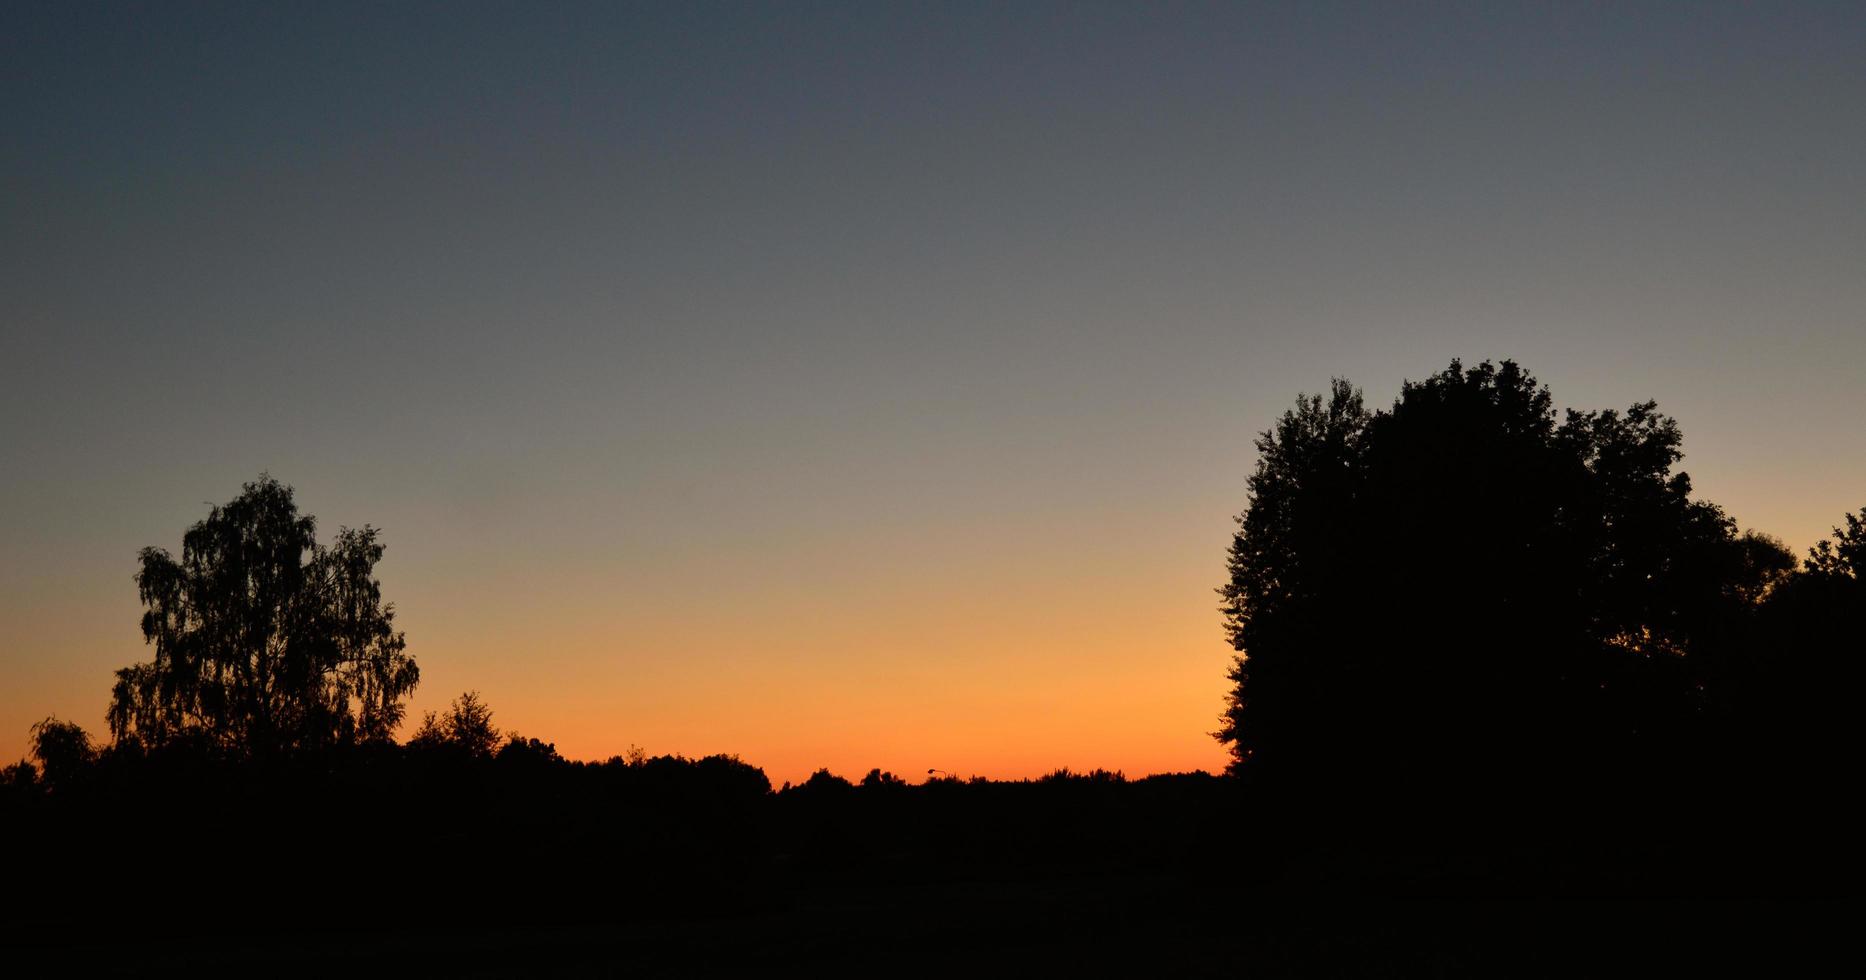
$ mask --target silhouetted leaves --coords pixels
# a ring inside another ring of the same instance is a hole
[[[1232,745],[1238,768],[1274,783],[1285,800],[1328,811],[1348,800],[1405,797],[1416,814],[1513,810],[1532,798],[1561,798],[1566,806],[1614,793],[1662,794],[1714,764],[1711,734],[1720,665],[1756,616],[1758,599],[1783,578],[1780,546],[1761,536],[1742,537],[1716,505],[1692,499],[1689,478],[1671,469],[1681,457],[1679,428],[1647,401],[1624,411],[1567,412],[1558,423],[1549,392],[1511,361],[1468,368],[1455,361],[1445,371],[1404,387],[1389,410],[1367,413],[1357,390],[1337,380],[1327,398],[1305,397],[1258,441],[1260,460],[1231,550],[1229,580],[1220,590],[1236,660],[1230,704],[1218,737]]]
[[[492,710],[480,699],[478,692],[468,691],[456,698],[444,713],[427,712],[420,727],[409,742],[416,749],[455,752],[473,758],[490,758],[498,748],[501,735],[492,722]]]
[[[853,921],[925,944],[959,921],[989,942],[1014,943],[1065,920],[1097,935],[1134,917],[1210,936],[1299,896],[1384,895],[1839,893],[1858,887],[1852,776],[1858,766],[1857,693],[1866,682],[1866,512],[1851,516],[1802,561],[1691,495],[1677,425],[1646,402],[1618,411],[1555,413],[1549,393],[1513,364],[1453,365],[1373,413],[1346,382],[1297,403],[1264,437],[1221,594],[1237,657],[1223,730],[1243,778],[1060,771],[1012,783],[940,774],[915,785],[878,768],[854,782],[825,770],[774,793],[763,771],[733,756],[652,756],[637,747],[599,764],[565,760],[552,744],[495,727],[493,709],[472,690],[425,718],[406,746],[390,739],[417,676],[372,573],[383,552],[373,529],[343,532],[324,549],[281,485],[264,477],[188,532],[181,559],[146,549],[138,576],[152,661],[119,671],[108,746],[51,717],[31,729],[32,760],[0,769],[0,829],[25,842],[12,871],[64,893],[34,896],[8,922],[55,922],[89,937],[88,894],[102,882],[154,932],[239,922],[262,929],[378,923],[371,897],[403,881],[417,898],[401,919],[478,930],[484,923],[701,920],[709,944],[723,915],[788,934]]]
[[[1734,669],[1738,727],[1731,763],[1742,768],[1741,777],[1806,828],[1818,824],[1855,837],[1854,781],[1866,743],[1866,733],[1859,724],[1859,693],[1866,688],[1866,554],[1866,510],[1857,515],[1847,514],[1832,538],[1814,546],[1798,571],[1780,578],[1766,594],[1760,630]]]
[[[298,515],[291,489],[265,475],[187,531],[180,560],[158,548],[144,548],[136,580],[145,611],[141,627],[154,659],[119,670],[107,720],[114,738],[154,745],[196,741],[237,755],[387,740],[402,719],[403,702],[420,677],[372,573],[383,552],[375,528],[342,529],[329,547],[316,544],[314,518]]]
[[[31,753],[39,768],[39,774],[44,783],[53,788],[62,787],[81,777],[97,758],[97,752],[88,733],[80,726],[71,722],[62,722],[53,717],[49,717],[32,726],[30,737]]]

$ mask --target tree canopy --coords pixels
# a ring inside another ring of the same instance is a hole
[[[154,746],[181,741],[200,742],[229,752],[258,754],[389,739],[404,717],[404,702],[420,677],[373,572],[384,551],[375,527],[341,528],[330,545],[318,544],[314,517],[298,514],[291,488],[264,474],[187,531],[179,560],[162,548],[143,548],[136,580],[143,606],[142,632],[154,658],[118,671],[107,720],[114,738]]]
[[[1256,442],[1260,457],[1230,551],[1228,581],[1220,588],[1228,635],[1238,653],[1219,738],[1233,748],[1234,767],[1273,778],[1458,793],[1633,767],[1700,732],[1723,665],[1761,596],[1793,563],[1778,542],[1743,534],[1717,506],[1692,498],[1677,424],[1648,401],[1620,410],[1555,412],[1549,391],[1512,361],[1467,368],[1455,360],[1445,370],[1403,388],[1389,410],[1369,411],[1359,390],[1337,380],[1326,396],[1305,396]]]
[[[481,758],[491,757],[499,747],[501,734],[493,722],[493,712],[476,691],[468,691],[456,698],[444,713],[426,712],[420,727],[410,741],[410,746],[426,750],[453,750],[470,757]],[[518,733],[513,732],[511,738],[519,739]]]

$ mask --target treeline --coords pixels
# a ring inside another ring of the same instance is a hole
[[[773,787],[763,771],[732,756],[690,758],[634,752],[599,762],[566,761],[548,743],[506,732],[493,744],[459,736],[442,713],[436,737],[353,745],[259,759],[184,746],[111,745],[36,778],[11,769],[0,806],[0,831],[16,843],[9,874],[29,885],[7,896],[6,920],[15,938],[57,936],[79,943],[105,922],[119,939],[173,934],[206,923],[243,934],[323,929],[351,930],[563,927],[580,923],[791,919],[818,901],[860,917],[876,902],[933,922],[972,912],[943,907],[941,889],[1027,888],[1040,881],[1088,881],[1104,891],[1132,877],[1202,876],[1241,812],[1235,781],[1202,773],[1129,780],[1119,774],[1058,772],[1039,779],[1010,782],[944,777],[913,783],[878,769],[853,780],[822,772],[799,784]]]
[[[1771,865],[1783,879],[1858,887],[1852,784],[1866,743],[1856,719],[1866,662],[1866,512],[1849,516],[1801,560],[1769,535],[1743,529],[1717,505],[1694,495],[1678,424],[1647,401],[1622,410],[1557,410],[1548,389],[1514,363],[1451,364],[1375,409],[1345,380],[1299,402],[1257,440],[1258,460],[1219,594],[1236,657],[1229,703],[1219,733],[1256,798],[1317,832],[1399,851],[1510,850],[1529,840],[1555,841],[1579,854],[1612,852],[1631,871],[1668,850],[1697,855],[1669,879],[1679,888],[1739,888]]]
[[[563,760],[548,742],[502,730],[474,691],[408,725],[404,705],[420,676],[373,572],[383,550],[374,528],[344,529],[324,546],[286,487],[265,476],[187,531],[180,556],[145,548],[136,578],[150,659],[117,672],[105,740],[55,718],[33,728],[31,757],[0,771],[0,833],[35,844],[20,856],[26,921],[72,921],[70,900],[90,887],[129,888],[155,917],[211,907],[234,919],[347,907],[359,895],[409,889],[404,915],[454,922],[479,914],[536,920],[635,911],[763,909],[896,886],[898,902],[938,920],[928,896],[972,882],[1067,882],[1116,904],[1169,907],[1299,895],[1838,895],[1858,892],[1863,865],[1852,797],[1864,747],[1856,705],[1866,666],[1866,512],[1850,516],[1802,559],[1692,494],[1676,423],[1645,402],[1623,411],[1556,412],[1548,391],[1516,365],[1449,365],[1376,412],[1350,384],[1302,400],[1265,434],[1219,597],[1237,657],[1217,737],[1234,750],[1231,772],[1129,779],[1100,771],[1016,782],[818,774],[774,790],[763,772],[731,756]]]
[[[1581,973],[1627,942],[1667,943],[1666,963],[1705,959],[1706,949],[1671,950],[1673,939],[1723,928],[1773,929],[1746,910],[1646,911],[1625,919],[1590,902],[1565,910],[1435,901],[1505,896],[1835,894],[1828,880],[1763,865],[1729,878],[1732,843],[1688,828],[1641,828],[1639,845],[1519,837],[1507,847],[1398,848],[1378,832],[1383,813],[1363,812],[1363,833],[1343,838],[1277,815],[1238,778],[1198,773],[1131,778],[1095,770],[1011,782],[941,777],[914,783],[878,769],[856,779],[824,773],[774,790],[763,772],[732,757],[625,756],[594,763],[563,760],[547,743],[506,735],[490,753],[455,744],[365,744],[261,761],[166,748],[137,753],[108,748],[54,787],[34,783],[0,805],[10,884],[0,905],[0,963],[36,972],[246,973],[261,969],[511,975],[570,972],[681,975],[726,971],[1046,972],[1203,975],[1249,964],[1266,976]],[[1781,842],[1749,837],[1735,849],[1779,856]],[[1425,896],[1430,905],[1380,901]]]

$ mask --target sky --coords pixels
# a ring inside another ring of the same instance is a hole
[[[1024,777],[1066,766],[1144,772],[1221,768],[1216,729],[1230,658],[1214,595],[1260,432],[1301,393],[1346,376],[1378,404],[1453,359],[1516,358],[1570,407],[1608,409],[1651,398],[1680,421],[1697,493],[1802,551],[1866,498],[1866,4],[1040,4],[5,4],[0,25],[0,759],[25,751],[28,726],[51,713],[100,733],[114,669],[146,658],[132,573],[141,546],[179,547],[183,530],[264,470],[291,485],[326,539],[341,525],[383,528],[382,583],[423,673],[413,717],[472,688],[512,727],[586,760],[627,752],[736,753],[784,782],[818,769]]]

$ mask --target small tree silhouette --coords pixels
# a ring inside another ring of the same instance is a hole
[[[409,744],[421,748],[449,748],[474,758],[490,758],[500,746],[501,734],[493,723],[493,712],[480,698],[477,691],[467,691],[456,698],[444,713],[427,712],[419,729]]]
[[[68,785],[96,761],[97,753],[90,736],[82,727],[72,722],[62,722],[53,717],[48,717],[32,726],[30,733],[30,751],[39,768],[41,778],[52,790]]]

